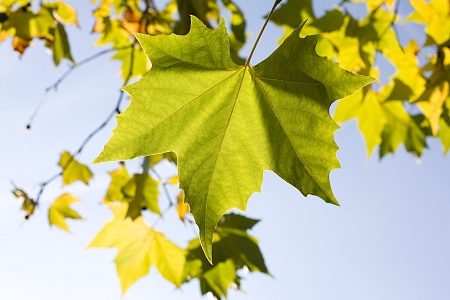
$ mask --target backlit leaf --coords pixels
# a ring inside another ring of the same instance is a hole
[[[429,2],[422,0],[410,0],[410,2],[413,7],[415,11],[409,18],[410,20],[426,24],[426,28],[425,30],[428,35],[433,38],[438,45],[443,44],[450,39],[450,21],[449,17],[450,9],[450,4],[448,0],[433,0]]]
[[[123,164],[120,164],[119,169],[110,173],[111,178],[111,182],[107,192],[103,201],[106,203],[116,201],[125,202],[129,203],[126,216],[130,217],[134,219],[141,215],[141,209],[147,209],[161,216],[161,213],[158,202],[158,196],[159,192],[158,187],[158,182],[152,178],[147,174],[135,174],[132,176],[129,175]]]
[[[66,151],[66,152],[62,153],[61,158],[58,164],[63,168],[62,176],[63,178],[63,185],[67,185],[79,180],[87,184],[88,184],[93,175],[89,168],[85,165],[78,162],[70,153]]]
[[[211,260],[212,250],[212,237],[215,226],[225,212],[234,208],[245,210],[249,196],[254,192],[260,191],[264,170],[271,170],[297,188],[305,195],[314,194],[331,203],[338,203],[331,190],[329,172],[340,165],[336,157],[337,147],[333,139],[334,132],[338,127],[329,115],[328,110],[333,101],[351,94],[373,80],[369,77],[359,76],[340,69],[338,65],[318,56],[314,50],[320,36],[299,37],[301,27],[297,28],[273,54],[255,67],[236,65],[230,57],[228,36],[223,19],[216,30],[210,30],[193,16],[190,34],[183,36],[154,36],[138,35],[138,39],[152,62],[152,70],[138,82],[125,88],[132,96],[131,106],[118,117],[118,126],[96,162],[127,159],[172,151],[177,152],[180,186],[185,192],[186,200],[200,229],[200,238],[207,257]]]
[[[190,212],[190,209],[189,204],[185,203],[184,202],[184,192],[180,192],[177,197],[177,213],[180,219],[181,219],[184,223],[186,214]]]
[[[114,219],[106,224],[101,231],[97,234],[88,247],[115,248],[119,251],[114,261],[115,261],[119,278],[121,283],[123,293],[138,279],[148,274],[149,270],[152,265],[156,267],[163,277],[178,287],[181,285],[185,260],[184,251],[163,236],[162,233],[154,230],[147,225],[142,217],[139,217],[133,221],[129,218],[124,219],[116,215]]]
[[[70,231],[68,225],[66,221],[67,218],[76,219],[83,219],[80,215],[70,207],[70,205],[81,201],[69,194],[63,194],[53,202],[49,209],[48,218],[50,225],[54,225],[65,231]]]
[[[68,25],[72,24],[77,26],[78,25],[77,14],[76,10],[70,5],[60,0],[58,3],[58,7],[56,11],[58,16],[59,16],[64,23],[64,24]]]
[[[231,283],[239,287],[241,278],[237,273],[238,270],[245,269],[250,272],[260,272],[269,274],[256,239],[247,233],[247,230],[253,227],[259,221],[235,214],[226,214],[221,220],[218,225],[214,234],[213,245],[213,265],[210,264],[204,255],[198,239],[192,240],[187,247],[185,274],[187,282],[193,278],[198,278],[200,282],[202,294],[211,293],[217,298],[224,296]]]

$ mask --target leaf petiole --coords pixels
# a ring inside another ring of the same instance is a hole
[[[254,44],[249,56],[244,66],[247,67],[250,65],[250,62],[257,45],[273,13],[278,4],[282,2],[282,0],[275,0],[274,4],[263,25]]]

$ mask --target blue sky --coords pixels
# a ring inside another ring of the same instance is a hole
[[[351,299],[449,299],[450,259],[450,198],[448,192],[448,181],[450,177],[450,157],[444,157],[442,147],[438,141],[429,139],[429,147],[419,161],[401,149],[393,156],[389,156],[380,161],[375,157],[368,159],[363,139],[353,121],[344,124],[335,136],[339,148],[338,155],[342,168],[331,173],[332,188],[341,206],[328,205],[316,197],[304,197],[295,189],[270,172],[265,172],[262,194],[254,194],[249,201],[247,216],[263,219],[251,232],[259,241],[272,277],[260,274],[248,274],[243,282],[244,293],[230,291],[230,299]],[[64,72],[66,63],[57,69],[39,41],[20,59],[11,51],[9,43],[0,44],[0,84],[4,106],[0,111],[0,137],[3,142],[0,158],[0,300],[113,299],[135,300],[144,299],[198,299],[200,295],[198,282],[193,282],[177,290],[166,282],[153,267],[149,276],[139,280],[122,298],[113,260],[116,250],[85,249],[92,238],[111,217],[107,208],[99,204],[109,183],[108,172],[116,168],[116,163],[93,166],[95,176],[89,188],[79,183],[63,189],[60,181],[55,182],[45,191],[41,207],[29,221],[24,222],[19,202],[11,195],[11,180],[35,196],[39,183],[59,171],[57,164],[61,151],[74,151],[86,136],[101,122],[115,105],[122,78],[118,78],[119,65],[106,56],[78,70],[53,93],[49,94],[30,132],[25,132],[24,127],[33,109],[44,93],[44,89]],[[64,191],[69,191],[82,200],[75,208],[86,220],[69,222],[73,233],[68,234],[56,228],[49,228],[47,218],[48,205]],[[92,24],[90,5],[76,5],[79,9],[81,30],[72,28],[69,34],[75,60],[79,60],[99,50],[93,48],[96,36],[89,35]],[[272,6],[271,1],[239,1],[248,15],[251,46],[263,21],[261,17]],[[157,227],[183,247],[193,236],[192,232],[176,219],[173,210]],[[282,33],[280,29],[269,26],[255,54],[253,64],[263,59],[276,48],[276,41]],[[86,148],[79,158],[83,162],[90,162],[98,155],[115,125],[113,120]],[[410,39],[424,34],[409,30]],[[137,164],[129,164],[131,170],[137,171]],[[317,2],[323,5],[332,6],[329,1]],[[407,2],[402,2],[402,11],[407,9]]]

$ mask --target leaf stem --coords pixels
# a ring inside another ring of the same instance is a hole
[[[281,0],[275,0],[274,4],[263,25],[254,44],[249,56],[245,64],[245,65],[247,68],[250,64],[251,59],[262,35],[273,13],[274,12],[277,5],[283,1]]]

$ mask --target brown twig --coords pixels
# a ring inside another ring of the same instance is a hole
[[[77,150],[72,153],[70,158],[63,167],[62,165],[63,170],[56,174],[55,174],[45,181],[40,183],[38,192],[35,200],[33,200],[36,205],[38,205],[41,197],[47,185],[63,175],[63,171],[67,168],[77,155],[81,153],[90,140],[107,125],[114,116],[121,113],[120,108],[124,95],[124,91],[120,90],[118,99],[114,108],[103,122],[97,127],[86,137]],[[131,55],[131,59],[129,72],[125,78],[125,86],[131,78],[134,65],[134,52],[132,48]],[[92,56],[87,59],[83,60],[83,64],[93,60],[95,56]],[[130,46],[134,48],[134,43]],[[97,53],[97,57],[98,57],[100,53]],[[60,80],[57,84],[58,84],[62,81]],[[127,48],[131,48],[128,45]]]

